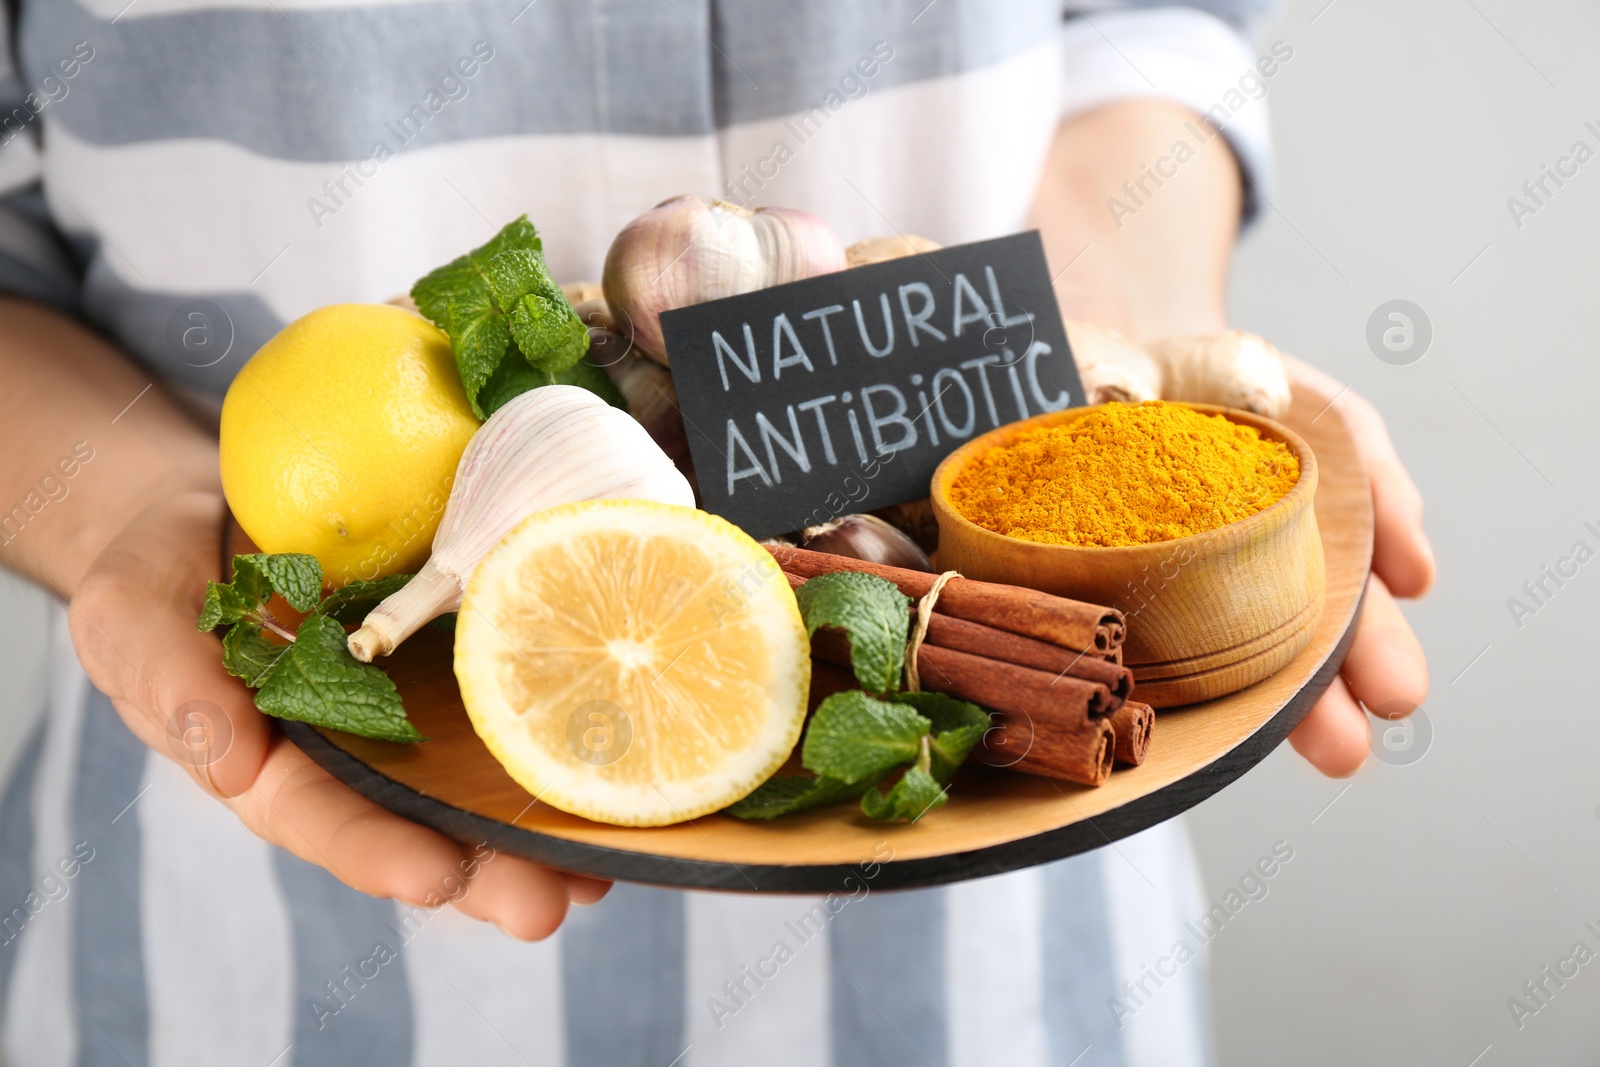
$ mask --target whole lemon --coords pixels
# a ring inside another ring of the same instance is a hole
[[[225,397],[220,422],[220,472],[226,498],[241,527],[265,553],[302,552],[317,556],[330,586],[416,570],[428,557],[459,459],[479,425],[461,385],[447,336],[425,319],[393,305],[340,304],[321,308],[289,324],[256,352],[236,376]]]

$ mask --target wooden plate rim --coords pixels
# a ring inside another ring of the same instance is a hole
[[[826,893],[846,890],[850,876],[859,876],[857,866],[842,864],[798,865],[738,864],[679,858],[588,844],[525,829],[467,811],[423,794],[384,775],[307,724],[285,720],[282,724],[289,738],[334,777],[380,805],[457,840],[477,842],[563,870],[602,878],[674,887],[762,893]],[[1242,776],[1282,742],[1330,685],[1353,641],[1366,596],[1362,591],[1338,641],[1308,681],[1274,715],[1234,747],[1199,770],[1107,812],[1031,836],[968,851],[885,862],[872,877],[874,890],[923,888],[1002,873],[1090,851],[1181,814]]]

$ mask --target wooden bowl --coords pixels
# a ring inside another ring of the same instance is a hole
[[[1239,522],[1184,538],[1127,547],[1084,547],[1043,544],[1004,536],[977,525],[955,511],[948,499],[951,483],[979,453],[1009,445],[1030,430],[1069,424],[1095,408],[1068,409],[1001,427],[950,453],[933,475],[931,499],[940,530],[939,565],[975,579],[1019,585],[1121,609],[1128,619],[1123,661],[1134,671],[1137,698],[1157,707],[1186,704],[1227,695],[1268,677],[1289,662],[1309,642],[1322,614],[1326,571],[1313,503],[1319,478],[1316,458],[1302,437],[1270,419],[1239,410],[1188,404],[1194,410],[1223,416],[1288,445],[1300,461],[1300,479],[1284,498]]]

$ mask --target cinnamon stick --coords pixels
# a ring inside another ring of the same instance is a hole
[[[1136,766],[1141,765],[1147,755],[1156,714],[1150,705],[1133,701],[1127,701],[1108,717],[1114,734],[1114,759],[1117,764]]]
[[[924,688],[946,693],[994,710],[1016,714],[1083,721],[1108,715],[1118,703],[1105,685],[1070,676],[1055,674],[924,643],[919,651],[917,665]]]
[[[973,750],[972,757],[988,765],[1094,786],[1103,785],[1111,774],[1114,756],[1114,735],[1110,720],[1103,718],[1076,724],[1030,722],[1002,715],[996,729],[991,730]]]
[[[1104,717],[1114,710],[1115,700],[1106,686],[1078,678],[1057,675],[923,643],[918,654],[918,667],[923,688],[976,703],[990,710],[1051,723],[1074,723]],[[850,666],[849,644],[843,634],[820,629],[813,639],[813,658],[840,667]]]
[[[936,609],[930,617],[924,647],[931,645],[1013,665],[1033,668],[1106,686],[1112,699],[1097,714],[1115,711],[1130,695],[1134,682],[1132,670],[1089,653],[1076,651],[942,614]],[[787,571],[785,575],[793,589],[803,585],[807,579]],[[986,698],[964,697],[980,703],[988,703]],[[919,656],[919,671],[925,663]]]
[[[1107,687],[1113,699],[1112,710],[1128,698],[1133,687],[1133,674],[1129,669],[1089,653],[1075,651],[973,622],[940,614],[937,608],[931,616],[925,640],[926,644],[1093,682]]]
[[[944,585],[935,612],[1067,648],[1107,656],[1120,648],[1124,634],[1123,613],[1110,608],[1051,595],[1035,590],[957,577]],[[782,545],[765,545],[785,571],[806,578],[844,570],[872,574],[894,583],[906,595],[918,599],[929,591],[938,575],[876,564]]]

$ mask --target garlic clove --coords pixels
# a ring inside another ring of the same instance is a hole
[[[552,384],[524,392],[495,412],[473,437],[458,464],[450,496],[433,542],[431,558],[413,579],[374,609],[347,641],[352,655],[364,662],[389,653],[429,620],[457,608],[470,574],[493,546],[527,516],[555,505],[593,499],[641,499],[693,508],[695,499],[689,483],[636,420],[583,388]]]
[[[605,371],[622,396],[631,415],[644,426],[651,437],[693,484],[694,479],[692,459],[671,373],[666,367],[644,356],[624,329],[615,320],[606,301],[602,297],[589,299],[576,305],[577,316],[589,327],[590,347],[586,359]]]
[[[933,565],[921,548],[902,531],[874,515],[862,513],[846,515],[802,531],[800,548],[848,557],[868,562],[927,572],[933,571]]]
[[[1133,404],[1165,397],[1161,362],[1142,346],[1126,338],[1116,330],[1098,324],[1079,321],[1066,321],[1065,325],[1069,343],[1089,405],[1115,401]]]
[[[1152,357],[1163,364],[1162,398],[1236,408],[1277,419],[1288,413],[1291,399],[1287,368],[1280,352],[1271,343],[1254,334],[1236,329],[1217,333],[1171,338],[1151,342],[1147,347]]]
[[[869,237],[846,248],[847,263],[853,268],[939,250],[942,246],[933,240],[913,234],[898,234],[890,236]]]
[[[762,208],[753,212],[726,202],[686,195],[669,199],[629,223],[616,237],[607,255],[603,273],[603,292],[618,322],[631,323],[635,345],[664,364],[668,362],[659,317],[665,311],[845,269],[847,262],[842,242],[824,222],[808,213],[782,208]]]
[[[591,331],[590,359],[603,368],[627,403],[630,414],[642,425],[655,443],[683,473],[693,476],[692,456],[671,373],[666,367],[646,357],[635,347],[628,347],[625,339],[613,333]]]

